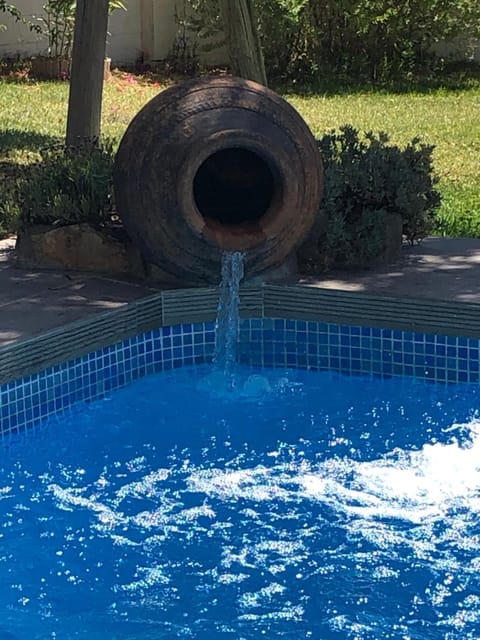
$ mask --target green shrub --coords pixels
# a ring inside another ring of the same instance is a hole
[[[18,200],[14,190],[6,186],[0,194],[0,238],[2,238],[15,233],[17,229],[19,214]]]
[[[193,75],[199,70],[199,54],[205,54],[224,46],[225,39],[218,0],[184,0],[175,5],[174,15],[176,27],[176,33],[173,43],[166,60],[170,72]]]
[[[85,222],[97,227],[105,224],[111,217],[113,186],[113,168],[114,156],[112,144],[108,141],[99,146],[87,145],[70,149],[62,147],[54,147],[41,152],[41,161],[29,167],[28,177],[21,183],[19,197],[21,210],[20,217],[20,225],[47,224],[57,224],[64,225]]]
[[[445,61],[434,56],[432,51],[435,44],[460,38],[464,41],[466,50],[480,35],[480,3],[476,0],[449,1],[441,0],[412,0],[406,3],[395,0],[281,0],[255,0],[267,71],[270,81],[279,80],[303,84],[333,79],[337,82],[356,80],[388,81],[398,79],[405,80],[417,75],[434,76],[444,65]],[[223,42],[218,0],[183,0],[177,13],[177,34],[169,62],[180,67],[183,57],[188,63],[198,52],[216,47]]]
[[[377,136],[368,132],[362,139],[354,128],[345,125],[340,131],[326,134],[317,142],[324,161],[325,181],[325,191],[321,206],[326,218],[326,225],[313,240],[317,253],[316,259],[309,258],[303,268],[310,271],[331,266],[368,266],[382,254],[385,248],[386,222],[390,213],[401,216],[404,236],[412,243],[431,233],[435,225],[435,213],[440,203],[440,197],[435,187],[437,180],[432,174],[432,146],[423,145],[417,137],[403,149],[389,143],[388,135],[381,133]]]
[[[256,0],[263,38],[267,71],[275,76],[281,75],[285,79],[305,82],[322,79],[326,75],[342,79],[346,77],[376,80],[385,80],[426,71],[442,62],[432,55],[432,48],[436,43],[460,37],[466,42],[480,35],[480,3],[476,0],[449,2],[438,0],[403,2],[396,0],[314,0]]]

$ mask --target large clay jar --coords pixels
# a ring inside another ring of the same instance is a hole
[[[323,173],[318,150],[310,130],[295,109],[274,92],[256,83],[229,77],[209,77],[189,81],[161,92],[142,109],[130,124],[121,142],[116,159],[114,177],[117,209],[133,241],[137,243],[146,259],[184,282],[202,284],[219,283],[221,256],[224,251],[245,251],[245,272],[247,277],[278,266],[302,242],[319,213]]]

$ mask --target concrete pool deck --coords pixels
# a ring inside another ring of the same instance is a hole
[[[15,240],[11,238],[0,242],[0,347],[17,342],[101,312],[117,309],[128,303],[148,296],[160,290],[162,286],[112,278],[100,275],[67,271],[43,271],[16,268],[14,249]],[[357,270],[337,272],[302,279],[300,283],[321,288],[400,298],[404,297],[480,304],[480,239],[429,238],[420,244],[412,247],[405,245],[402,256],[395,264],[362,271]]]
[[[96,274],[57,270],[32,270],[15,267],[15,239],[0,240],[0,347],[44,332],[98,313],[116,309],[125,304],[153,294],[158,288],[136,282],[111,278]]]

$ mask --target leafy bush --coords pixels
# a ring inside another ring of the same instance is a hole
[[[46,0],[42,7],[42,13],[32,18],[37,22],[31,22],[30,28],[46,38],[48,41],[47,56],[70,58],[72,52],[76,7],[76,0]],[[120,8],[125,9],[124,3],[120,0],[110,0],[109,5],[109,10],[112,11]]]
[[[334,0],[256,0],[263,38],[267,71],[271,74],[293,80],[312,81],[325,76],[364,78],[385,81],[401,74],[417,73],[441,62],[432,55],[432,46],[439,42],[451,40],[459,36],[467,41],[480,35],[480,3],[476,0],[449,2],[442,0],[414,0],[408,3],[395,0],[345,0],[341,2]]]
[[[218,0],[184,0],[179,6],[175,5],[175,11],[174,15],[176,27],[176,35],[166,61],[170,70],[176,73],[191,75],[198,71],[199,63],[199,54],[205,54],[224,46],[225,39]]]
[[[8,0],[0,0],[0,12],[8,14],[17,21],[23,21],[22,15],[18,8],[11,4],[6,1]],[[2,30],[6,27],[0,23],[0,30]]]
[[[7,161],[0,162],[0,238],[13,234],[17,231],[20,208],[19,204],[21,187],[27,166]]]
[[[334,266],[367,266],[376,260],[384,251],[388,213],[401,216],[404,236],[412,243],[424,237],[433,231],[435,223],[435,213],[440,203],[440,197],[435,188],[437,180],[432,174],[432,146],[422,144],[417,137],[403,149],[389,143],[388,135],[381,133],[377,136],[369,132],[362,139],[354,128],[345,125],[338,133],[332,132],[325,135],[317,142],[323,158],[325,175],[325,192],[321,207],[327,219],[325,228],[318,230],[313,242],[317,252],[316,258],[308,257],[303,266],[307,271]]]
[[[0,191],[0,238],[15,233],[19,215],[18,196],[18,179],[0,165],[0,182],[1,186]]]
[[[281,79],[303,83],[331,77],[338,79],[358,78],[374,80],[387,80],[407,74],[416,74],[438,68],[443,62],[431,53],[435,43],[461,38],[466,42],[480,36],[480,3],[476,0],[459,0],[452,2],[441,0],[413,0],[409,3],[393,0],[261,0],[255,0],[267,71],[270,79]],[[210,45],[220,42],[221,24],[219,20],[218,0],[183,0],[182,18],[177,21],[179,46],[171,55],[185,54],[185,49],[196,51],[206,43]]]
[[[110,218],[111,214],[113,187],[113,168],[114,156],[112,144],[108,141],[99,146],[89,145],[74,148],[54,147],[43,151],[41,161],[29,167],[28,177],[20,184],[19,198],[21,210],[20,217],[20,225],[45,224],[59,224],[63,225],[86,222],[98,227],[106,223]]]

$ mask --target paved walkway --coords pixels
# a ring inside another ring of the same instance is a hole
[[[387,295],[398,297],[428,298],[476,303],[480,303],[480,239],[436,238],[428,238],[421,243],[412,247],[404,245],[402,258],[394,264],[365,271],[353,271],[331,272],[323,276],[304,279],[305,283],[327,288]]]
[[[15,267],[14,239],[0,241],[0,346],[31,336],[97,313],[117,308],[124,304],[151,294],[157,291],[154,287],[138,283],[118,280],[100,275],[61,271],[39,271],[20,269]]]
[[[112,309],[155,292],[159,287],[97,275],[62,271],[38,271],[19,269],[15,266],[14,239],[0,241],[0,346],[28,337],[96,313]],[[314,286],[398,297],[432,298],[480,303],[480,240],[429,238],[419,245],[412,247],[405,246],[402,258],[396,264],[366,271],[332,272],[320,277],[304,279],[303,283]]]

